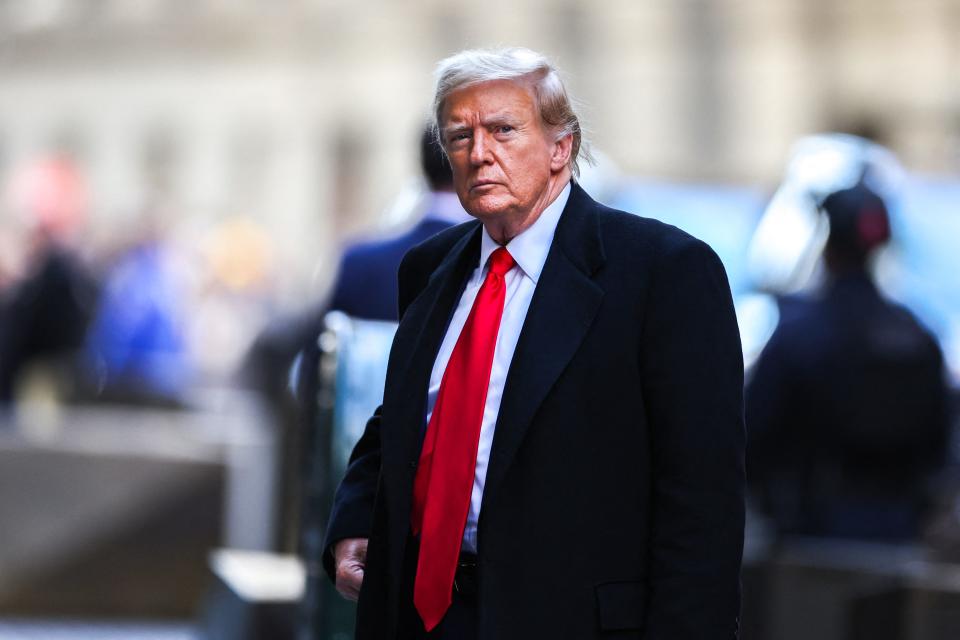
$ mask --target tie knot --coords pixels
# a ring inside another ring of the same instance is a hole
[[[490,257],[490,272],[502,277],[514,267],[515,261],[506,248],[500,247],[493,252]]]

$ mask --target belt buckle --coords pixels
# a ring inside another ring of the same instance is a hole
[[[476,561],[462,561],[458,560],[453,581],[453,587],[455,592],[465,596],[465,592],[458,582],[457,575],[461,570],[471,569],[475,571],[478,564]]]

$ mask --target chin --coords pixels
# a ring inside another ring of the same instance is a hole
[[[482,197],[470,202],[464,208],[473,216],[481,219],[495,217],[508,211],[510,207],[510,203],[497,198]]]

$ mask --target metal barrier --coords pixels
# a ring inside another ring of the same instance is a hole
[[[310,422],[305,443],[308,458],[305,470],[307,480],[303,540],[303,549],[307,566],[307,582],[300,639],[305,640],[348,640],[353,638],[355,606],[337,593],[322,570],[322,542],[335,491],[344,473],[350,452],[362,434],[366,422],[381,402],[390,347],[397,324],[354,319],[338,312],[332,312],[325,317],[325,329],[318,338],[316,359],[306,358],[303,367],[315,367],[308,377],[315,376],[315,385],[308,383],[306,394],[313,405],[313,411],[307,411]]]

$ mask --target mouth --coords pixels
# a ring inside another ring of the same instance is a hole
[[[493,181],[484,180],[480,180],[472,184],[470,188],[470,192],[477,190],[482,190],[493,187],[498,186],[500,183]]]

